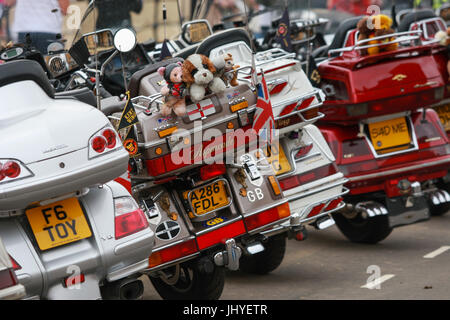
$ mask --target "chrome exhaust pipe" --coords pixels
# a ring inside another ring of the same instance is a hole
[[[369,218],[382,215],[386,215],[388,214],[388,210],[381,204],[374,201],[368,201],[366,202],[361,202],[357,204],[356,203],[355,209],[357,212],[361,212],[362,213],[364,217],[369,217]]]
[[[429,198],[433,205],[437,206],[441,204],[449,203],[450,201],[450,196],[448,192],[444,190],[440,189],[437,189],[430,192],[429,193]]]

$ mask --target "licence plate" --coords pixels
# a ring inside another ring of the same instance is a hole
[[[185,197],[189,196],[189,200],[195,215],[200,216],[224,207],[230,204],[231,202],[227,194],[225,184],[226,182],[222,180],[219,180],[212,183],[193,190],[189,194],[187,190],[185,193]]]
[[[46,250],[90,237],[92,233],[77,198],[72,198],[60,201],[51,204],[30,209],[25,212],[39,247],[42,251]]]
[[[441,122],[445,130],[446,131],[450,131],[450,104],[446,104],[448,105],[439,106],[434,108],[436,112],[437,112]]]
[[[384,149],[402,146],[411,143],[411,139],[405,117],[402,117],[389,120],[373,123],[368,124],[371,141],[376,151]]]
[[[275,173],[275,175],[280,175],[284,173],[288,172],[292,170],[292,168],[285,154],[283,147],[278,143],[267,147],[264,152],[268,162],[271,164],[273,169]]]

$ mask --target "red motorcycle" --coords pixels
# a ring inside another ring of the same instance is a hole
[[[322,89],[327,97],[321,110],[326,116],[320,120],[319,127],[334,153],[339,170],[350,180],[346,185],[351,191],[345,198],[346,208],[333,216],[337,225],[348,239],[354,242],[376,243],[386,238],[393,228],[429,219],[431,213],[441,210],[450,200],[447,193],[436,185],[446,175],[450,161],[450,149],[447,136],[440,123],[438,114],[429,107],[442,100],[446,91],[446,83],[437,60],[444,59],[445,54],[434,42],[424,43],[421,30],[405,31],[370,39],[359,41],[356,26],[361,17],[344,20],[339,27],[331,44],[316,51],[315,56],[322,79]],[[360,51],[380,44],[368,44],[373,40],[381,40],[383,44],[398,43],[396,51],[383,52],[373,55],[363,55]]]

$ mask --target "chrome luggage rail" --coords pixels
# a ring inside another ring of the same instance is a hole
[[[421,36],[423,32],[420,30],[416,30],[412,31],[400,32],[390,34],[357,41],[355,45],[348,47],[333,49],[328,51],[328,55],[330,58],[333,54],[338,53],[348,52],[370,48],[375,47],[384,46],[395,43],[403,43],[409,41],[410,43],[413,41],[418,41],[421,45]],[[372,41],[389,39],[391,38],[395,38],[394,40],[386,42],[373,44],[364,45]]]

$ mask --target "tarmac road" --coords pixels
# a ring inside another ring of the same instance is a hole
[[[319,231],[309,227],[309,238],[301,243],[294,240],[288,241],[287,251],[283,262],[279,268],[264,277],[238,272],[227,272],[225,287],[221,299],[239,300],[243,299],[254,300],[275,300],[282,299],[292,300],[307,299],[312,300],[321,299],[325,300],[338,299],[350,300],[399,299],[450,299],[450,211],[446,215],[435,217],[428,221],[394,229],[388,238],[376,245],[355,244],[348,241],[335,226]],[[147,278],[143,278],[145,287],[144,299],[156,300],[161,299]]]

